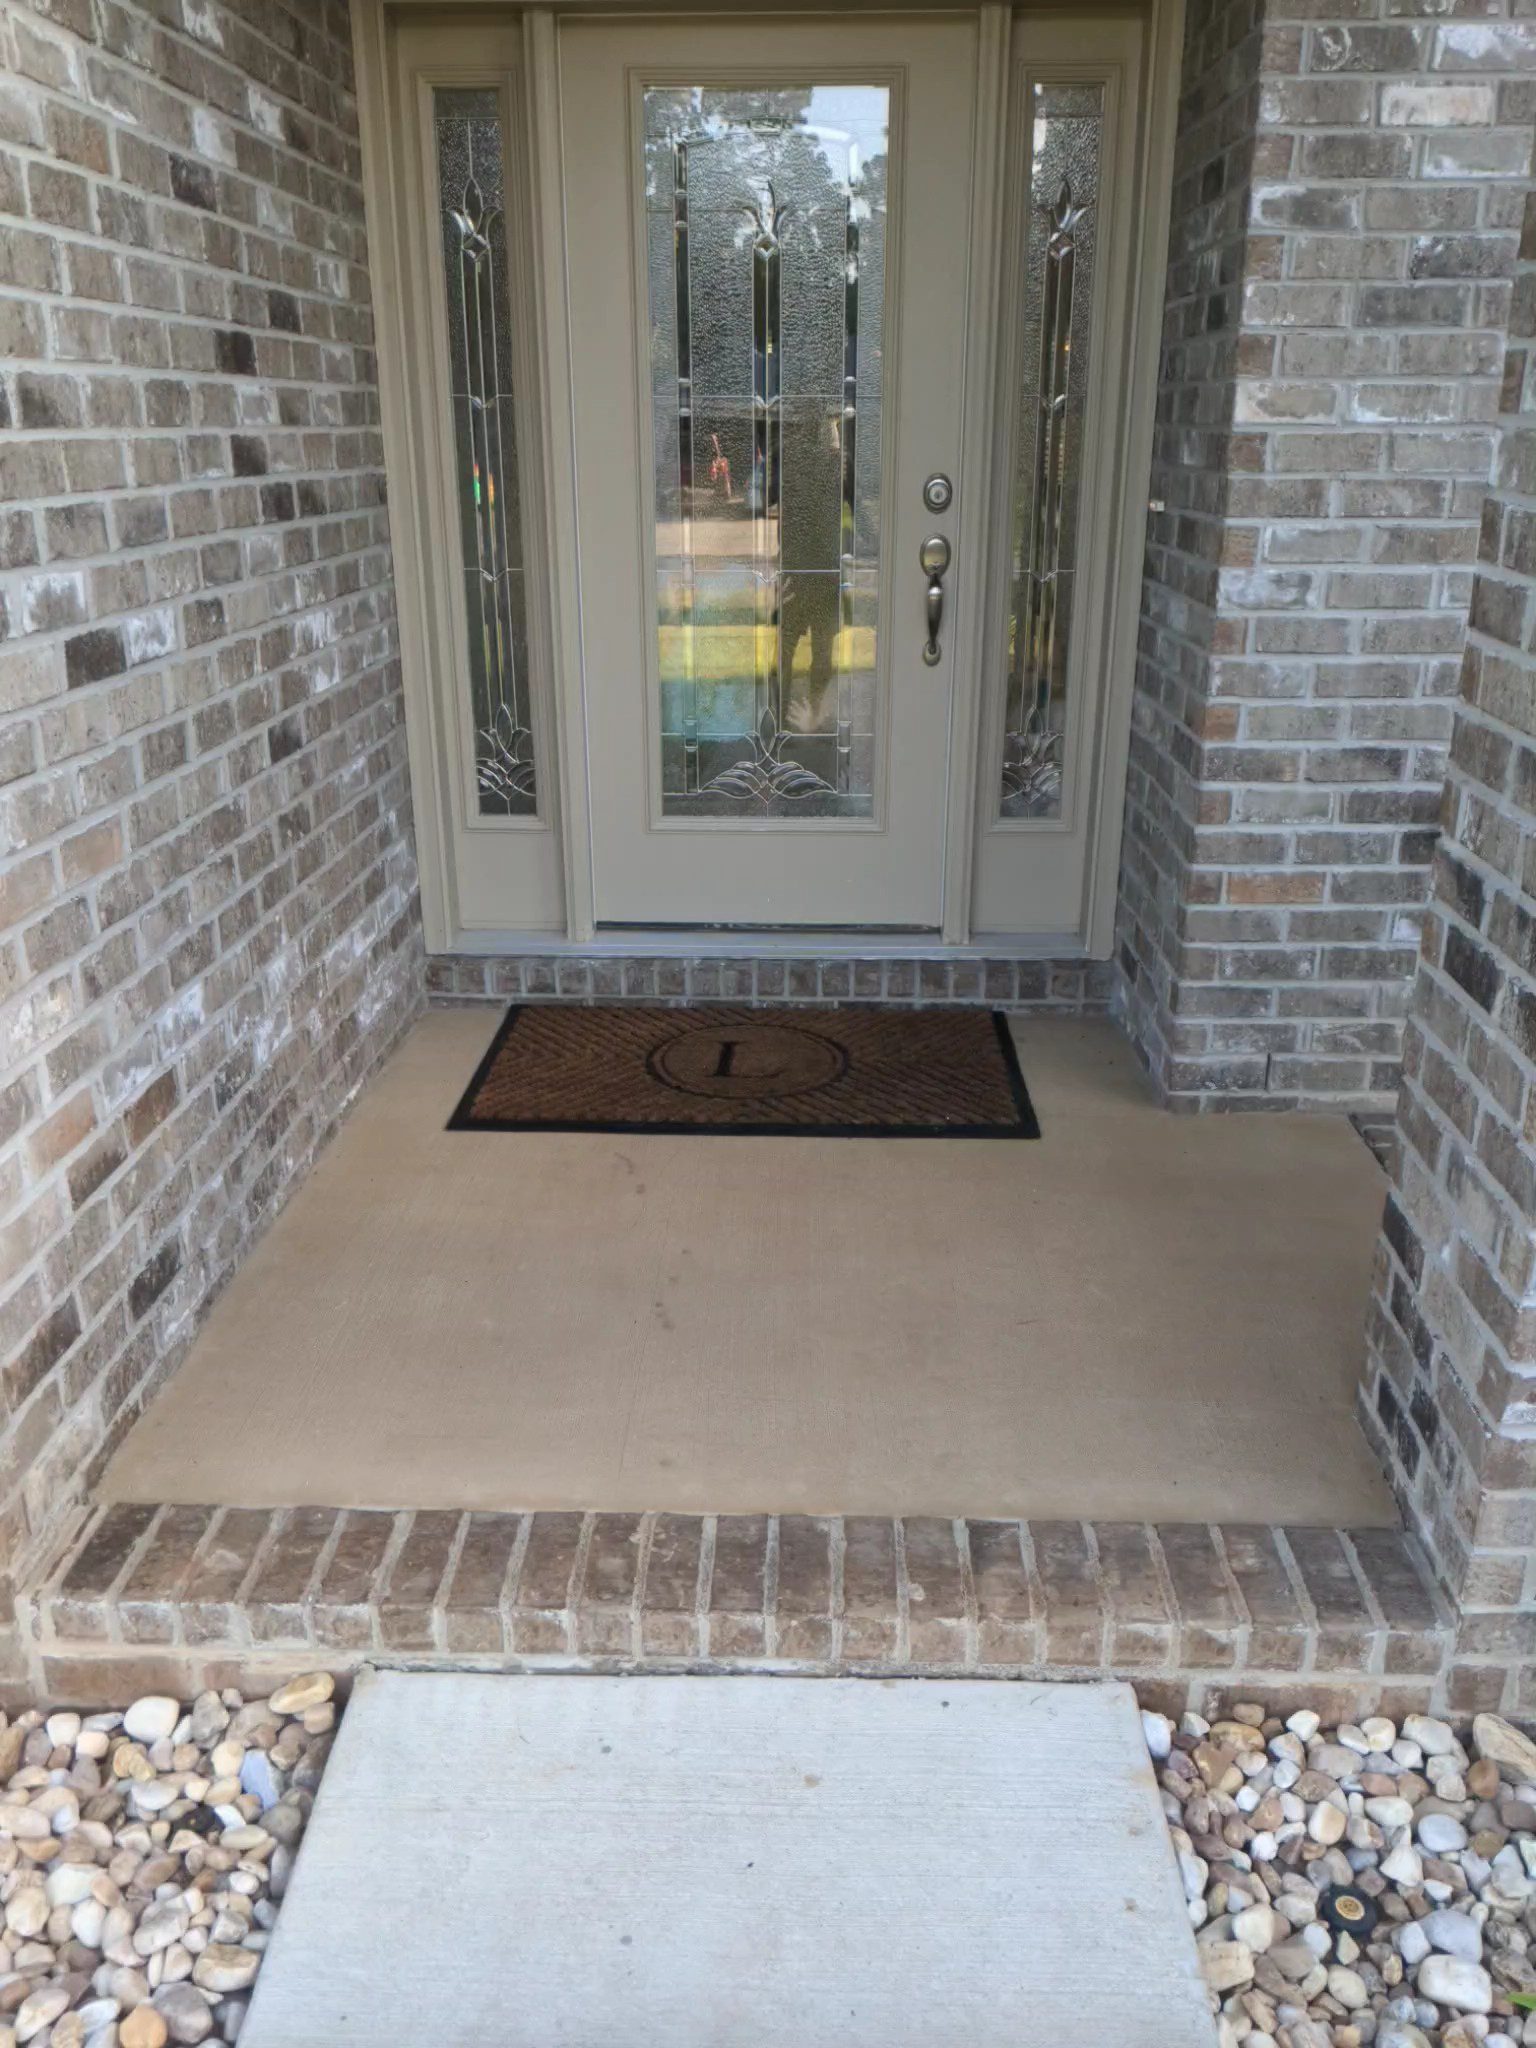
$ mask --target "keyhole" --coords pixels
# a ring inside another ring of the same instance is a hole
[[[732,1076],[734,1059],[738,1042],[726,1040],[721,1042],[715,1072],[716,1077],[724,1078]]]

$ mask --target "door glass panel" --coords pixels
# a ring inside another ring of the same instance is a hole
[[[1020,394],[1011,512],[1011,582],[1000,812],[1004,818],[1052,818],[1061,816],[1067,703],[1068,666],[1094,274],[1095,238],[1104,105],[1103,85],[1034,83],[1030,90]]]
[[[876,732],[880,445],[889,93],[884,87],[840,84],[797,88],[657,87],[644,92],[649,338],[653,410],[663,814],[674,817],[867,817],[872,814]]]
[[[537,808],[528,672],[525,589],[515,423],[507,261],[503,137],[498,93],[488,89],[439,89],[433,94],[445,275],[455,478],[459,504],[469,671],[468,681],[478,810],[482,817],[530,816]]]

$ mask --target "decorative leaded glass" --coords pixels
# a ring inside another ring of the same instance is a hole
[[[1053,818],[1061,816],[1067,707],[1068,665],[1091,318],[1104,95],[1102,84],[1035,83],[1031,88],[1020,390],[1011,516],[1011,590],[1000,807],[1003,818]]]
[[[495,89],[436,89],[434,102],[442,236],[445,264],[454,459],[459,503],[478,813],[483,817],[527,816],[536,812],[536,791],[528,672],[524,562],[521,531],[506,237],[504,147],[499,99]]]
[[[649,328],[653,402],[663,810],[667,816],[868,817],[873,809],[888,90],[844,84],[776,89],[661,87],[644,92]]]

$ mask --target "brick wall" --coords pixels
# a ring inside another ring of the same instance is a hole
[[[1149,518],[1117,922],[1118,952],[1128,1027],[1160,1085],[1178,1089],[1172,1044],[1183,1027],[1184,919],[1204,882],[1195,875],[1196,831],[1205,807],[1200,786],[1212,656],[1218,644],[1217,576],[1226,511],[1239,335],[1240,295],[1257,117],[1261,35],[1257,0],[1188,0],[1173,185],[1168,273],[1150,487],[1154,510]]]
[[[1396,1086],[1403,1014],[1429,876],[1478,521],[1490,469],[1512,268],[1536,111],[1536,20],[1504,18],[1526,0],[1490,0],[1474,20],[1423,20],[1391,0],[1270,0],[1265,8],[1202,1],[1190,15],[1164,359],[1149,539],[1121,908],[1120,954],[1127,1018],[1160,1085],[1180,1104],[1370,1103]]]
[[[758,1004],[843,1003],[978,1005],[1061,1015],[1098,1014],[1108,1009],[1114,977],[1109,962],[1076,960],[954,959],[937,951],[928,957],[796,958],[735,952],[620,956],[597,951],[581,953],[480,956],[434,953],[427,962],[426,986],[433,1002],[506,1002],[510,1000],[600,1002],[630,999],[646,1003],[726,1000]]]
[[[0,1293],[0,1558],[7,1575],[83,1493],[104,1455],[180,1357],[204,1307],[420,1001],[421,970],[347,13],[335,0],[41,1],[0,9],[0,664]]]
[[[1413,997],[1398,1118],[1400,1159],[1378,1254],[1363,1408],[1411,1522],[1421,1530],[1444,1581],[1460,1600],[1460,1704],[1500,1705],[1500,1662],[1519,1663],[1506,1704],[1536,1716],[1536,479],[1536,195],[1528,196],[1503,389],[1500,451],[1494,489],[1484,508],[1435,886]]]

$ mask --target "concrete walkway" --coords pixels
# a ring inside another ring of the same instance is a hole
[[[1129,1687],[965,1682],[386,1673],[360,1679],[337,1741],[242,2039],[242,2048],[393,2048],[408,2039],[479,2048],[1118,2048],[1212,2048],[1215,2040],[1175,1862]]]

